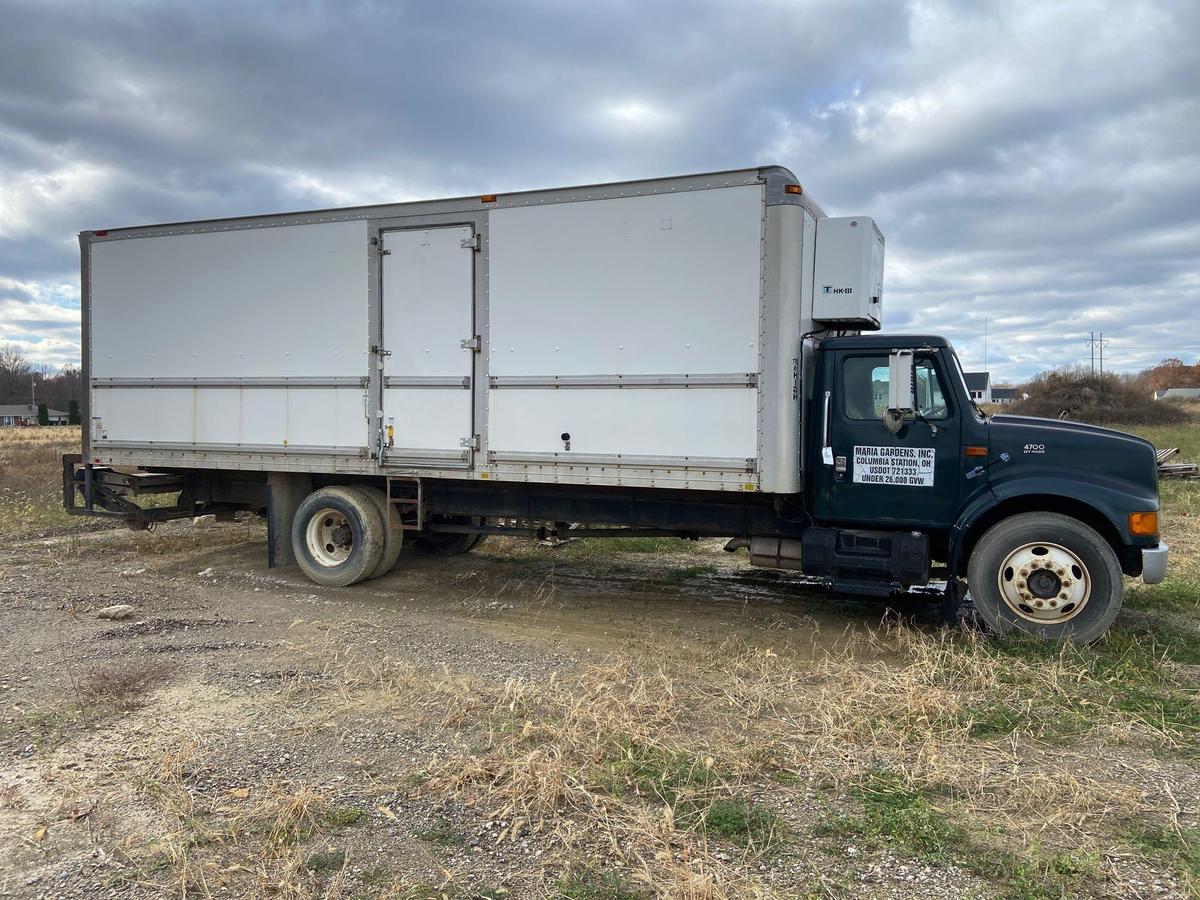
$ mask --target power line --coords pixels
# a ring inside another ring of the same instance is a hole
[[[1188,346],[1166,345],[1161,346],[1141,345],[1130,345],[1121,343],[1121,349],[1127,349],[1150,350],[1164,351],[1173,350],[1200,350],[1200,346]]]

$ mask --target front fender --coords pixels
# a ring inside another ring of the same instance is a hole
[[[1129,512],[1159,510],[1158,496],[1127,482],[1099,477],[1081,477],[1080,473],[1033,476],[1021,474],[991,479],[988,491],[977,495],[958,512],[951,531],[948,563],[952,572],[958,571],[966,541],[978,524],[988,519],[1000,508],[1011,505],[1014,513],[1036,509],[1052,512],[1071,512],[1072,508],[1087,507],[1109,526],[1111,540],[1114,536],[1122,546],[1150,546],[1158,542],[1156,538],[1130,535],[1128,527]]]

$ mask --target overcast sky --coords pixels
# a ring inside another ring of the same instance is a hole
[[[998,380],[1017,380],[1050,366],[1088,361],[1087,333],[1103,330],[1113,368],[1136,369],[1171,355],[1200,356],[1200,2],[866,3],[851,0],[751,3],[562,2],[394,3],[311,2],[65,3],[0,1],[0,343],[18,343],[36,361],[79,362],[77,231],[90,228],[546,187],[769,164],[787,165],[830,214],[871,214],[886,234],[885,329],[947,334],[970,369],[983,367],[983,321],[989,320],[989,366]]]

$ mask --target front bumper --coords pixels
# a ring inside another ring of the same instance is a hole
[[[1162,582],[1165,578],[1168,560],[1168,544],[1160,542],[1155,548],[1142,549],[1142,579],[1145,584],[1154,584]]]

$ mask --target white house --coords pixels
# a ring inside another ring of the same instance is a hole
[[[1018,388],[1008,387],[991,387],[991,396],[993,404],[1007,405],[1022,400],[1027,399],[1028,394],[1022,391]]]
[[[30,404],[0,404],[0,427],[38,425],[38,416],[37,407]],[[48,407],[49,424],[54,425],[67,425],[69,418],[68,413]]]
[[[965,377],[967,388],[973,400],[977,403],[993,403],[989,372],[965,372]]]

